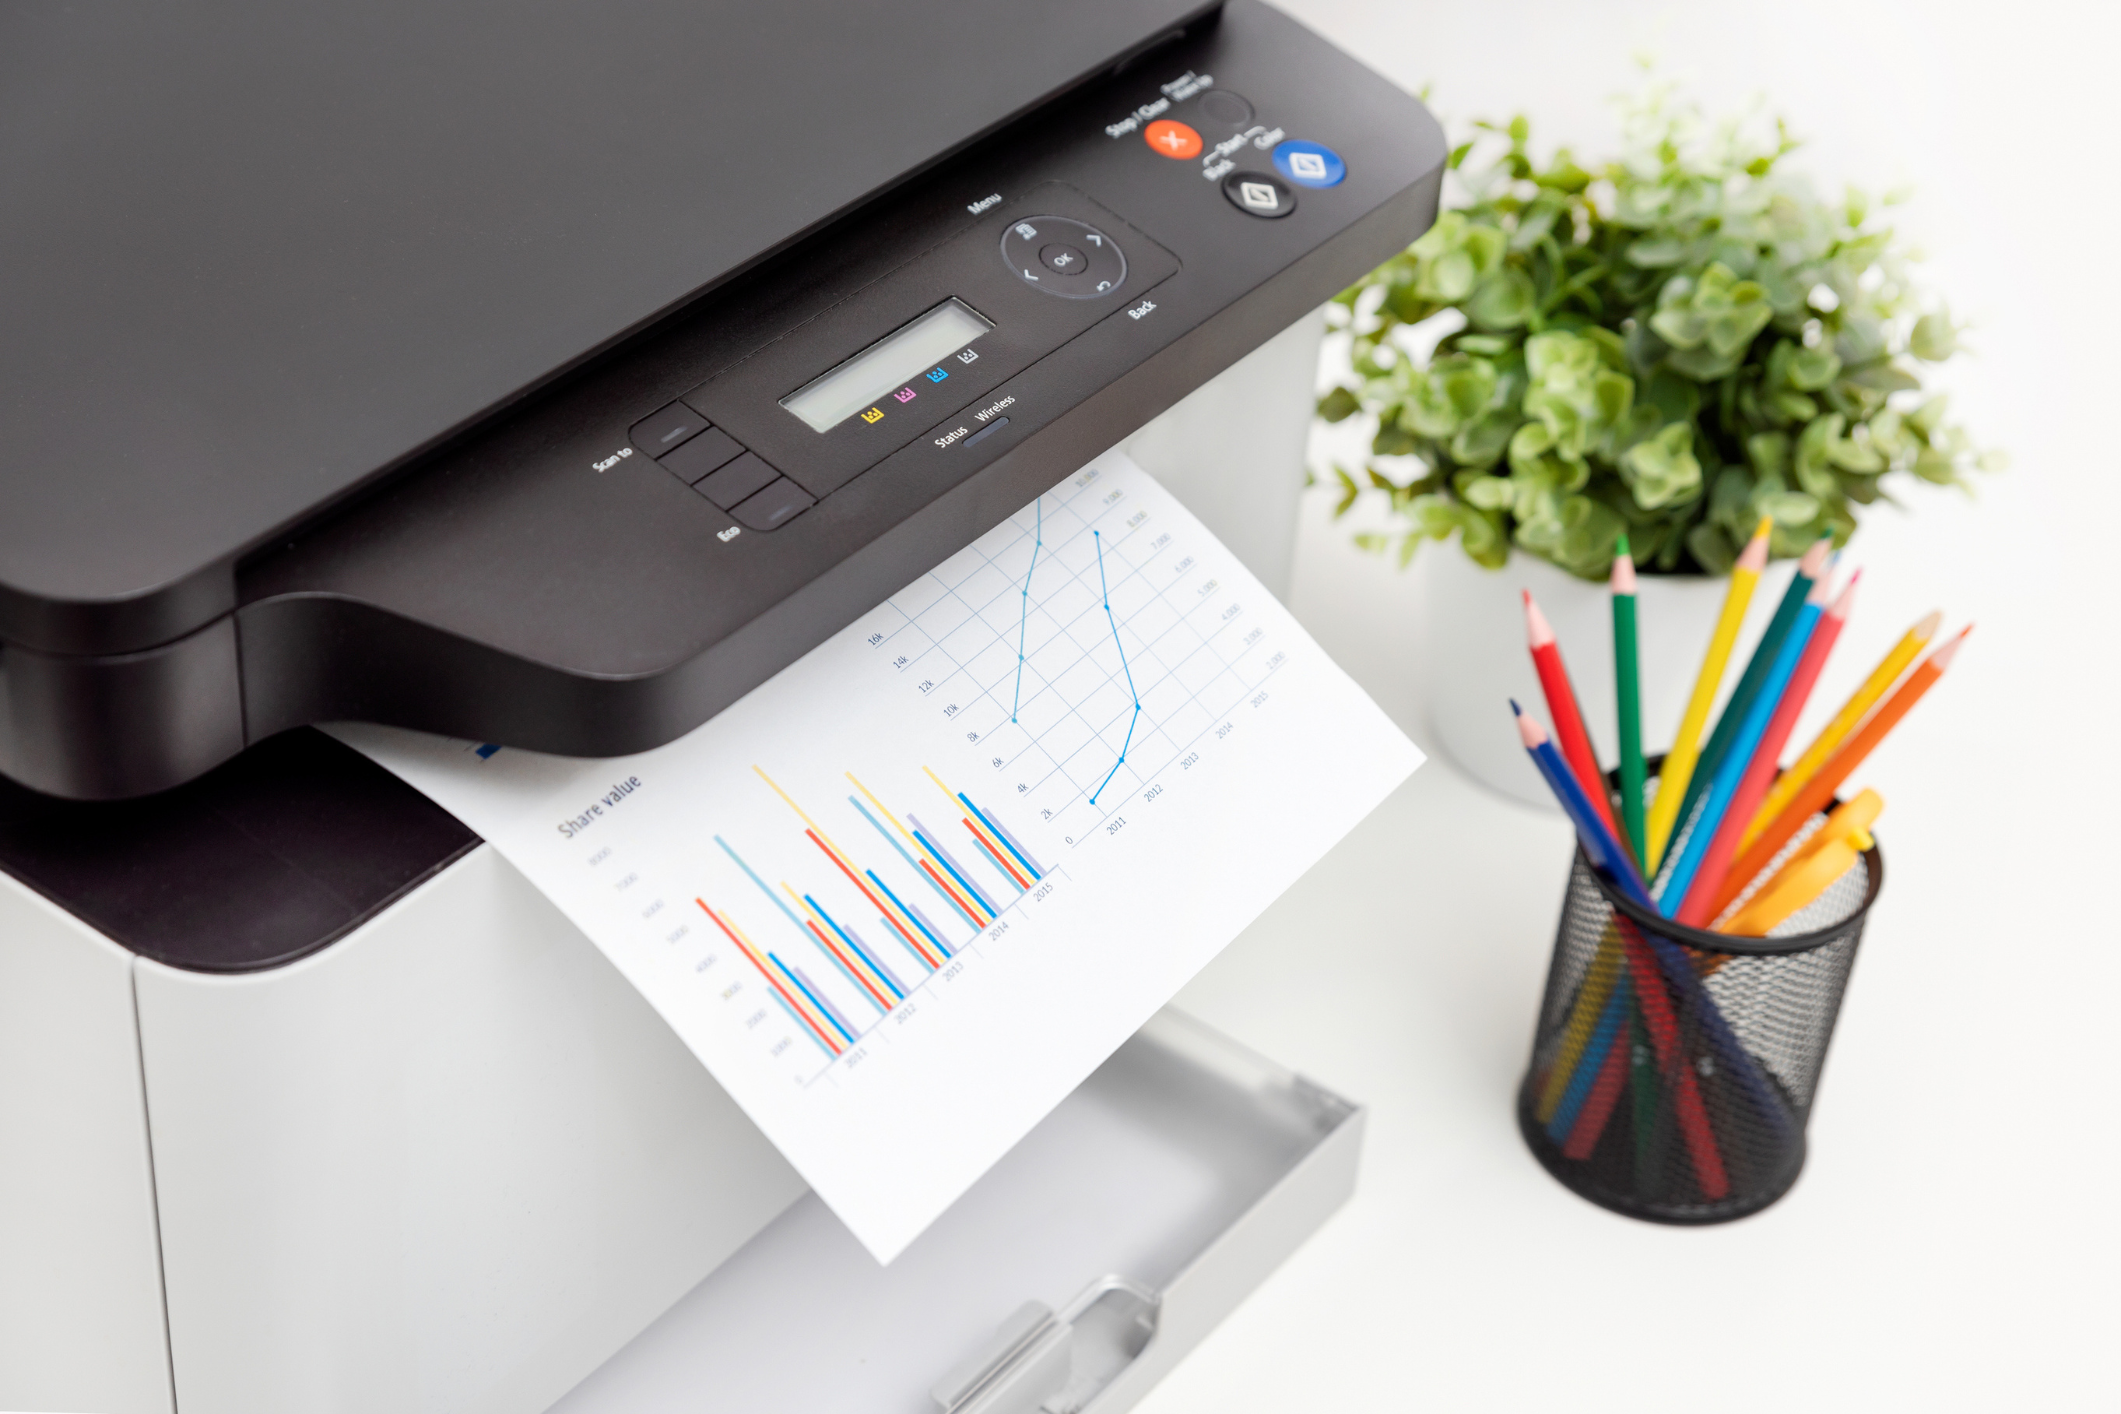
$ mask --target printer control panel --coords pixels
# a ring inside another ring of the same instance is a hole
[[[1229,0],[1217,13],[811,231],[491,417],[237,568],[238,622],[214,662],[240,663],[241,703],[224,735],[254,740],[305,722],[366,719],[567,755],[616,755],[665,743],[723,708],[1402,249],[1433,219],[1449,146],[1420,103],[1266,4]]]
[[[967,444],[1008,419],[981,413],[994,390],[1177,272],[1180,263],[1171,252],[1067,183],[1046,182],[991,210],[972,226],[852,293],[804,316],[760,349],[631,425],[629,444],[750,531],[774,530],[924,435],[944,449]],[[956,431],[968,419],[977,430]]]

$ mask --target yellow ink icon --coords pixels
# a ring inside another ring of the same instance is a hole
[[[885,414],[881,409],[873,406],[860,414],[864,422],[872,424],[882,419]]]

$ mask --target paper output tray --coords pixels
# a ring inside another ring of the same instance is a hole
[[[1035,1414],[1116,1414],[1132,1405],[1352,1193],[1361,1142],[1362,1110],[1169,1009],[1131,1039],[890,1267],[879,1267],[813,1195],[806,1196],[559,1403],[551,1414]]]

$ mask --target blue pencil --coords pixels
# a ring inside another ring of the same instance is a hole
[[[1660,911],[1669,918],[1678,911],[1758,748],[1824,610],[1830,578],[1823,572],[1814,584],[1721,761],[1716,768],[1713,779],[1660,892]]]
[[[1610,875],[1630,898],[1648,910],[1655,907],[1630,855],[1610,832],[1550,738],[1513,698],[1509,704],[1519,723],[1520,734],[1529,755],[1575,826],[1595,868]]]
[[[1560,1102],[1546,1127],[1548,1135],[1557,1145],[1565,1143],[1592,1089],[1609,1049],[1628,1024],[1631,978],[1623,966],[1596,1021],[1582,1057],[1571,1075]],[[1597,1064],[1585,1063],[1585,1057],[1597,1057]]]
[[[1778,1129],[1788,1129],[1789,1119],[1782,1104],[1703,986],[1684,950],[1670,940],[1637,929],[1623,916],[1614,920],[1645,944],[1666,982],[1699,1020],[1711,1050],[1734,1076],[1764,1119]],[[1576,827],[1594,866],[1612,877],[1630,900],[1651,913],[1657,910],[1631,859],[1605,828],[1544,730],[1513,699],[1511,703],[1526,750]],[[1595,1074],[1607,1047],[1600,1047],[1596,1056],[1589,1045],[1577,1064]]]

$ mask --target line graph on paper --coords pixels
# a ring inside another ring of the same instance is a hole
[[[902,688],[925,700],[969,748],[983,789],[1024,808],[1069,850],[1125,829],[1129,806],[1178,789],[1216,743],[1235,729],[1239,708],[1265,705],[1268,682],[1285,658],[1213,565],[1227,551],[1182,543],[1185,537],[1094,467],[1063,484],[893,598],[865,624],[866,641]]]
[[[1089,467],[875,609],[851,630],[861,644],[826,682],[850,705],[885,691],[921,725],[860,764],[792,755],[755,767],[716,803],[712,852],[694,866],[700,959],[753,1036],[800,1085],[847,1070],[930,1020],[978,978],[983,952],[1021,914],[1071,886],[1067,863],[1093,842],[1124,850],[1157,832],[1152,820],[1189,790],[1264,706],[1284,657],[1244,595],[1263,592],[1189,522],[1166,524],[1138,486]],[[909,741],[922,740],[927,761],[901,758]]]

